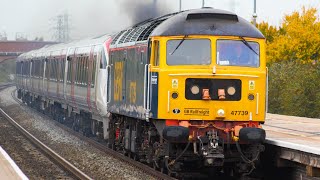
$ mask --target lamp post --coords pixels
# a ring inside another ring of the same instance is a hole
[[[182,0],[179,0],[179,13],[182,9]]]
[[[253,19],[253,23],[255,27],[256,25],[257,14],[256,11],[256,0],[254,0],[254,6]]]
[[[202,0],[202,8],[203,8],[205,4],[205,0]]]

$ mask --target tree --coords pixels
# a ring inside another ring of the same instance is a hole
[[[257,23],[257,28],[263,33],[266,38],[267,44],[269,44],[273,42],[273,40],[279,36],[279,30],[274,26],[270,25],[266,22],[262,21],[264,22],[262,22],[258,24]]]
[[[264,22],[258,25],[258,27],[266,37],[267,41],[267,59],[269,63],[283,61],[297,61],[301,63],[309,63],[314,61],[312,60],[318,60],[319,56],[320,46],[320,23],[316,8],[307,9],[303,7],[301,12],[296,11],[291,14],[284,17],[284,21],[278,29]]]

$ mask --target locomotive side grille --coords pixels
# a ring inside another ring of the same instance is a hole
[[[228,101],[237,101],[241,100],[241,87],[242,83],[241,80],[237,79],[204,79],[188,78],[190,79],[186,79],[185,98],[188,100],[202,100],[202,90],[205,89],[209,89],[209,93],[211,98],[211,100]],[[224,89],[225,91],[225,99],[223,100],[219,100],[218,93],[219,88],[220,89]],[[227,90],[228,90],[229,87],[234,87],[236,92],[232,95],[228,94]],[[195,94],[193,94],[191,90],[193,86],[197,86],[199,89],[199,93]]]
[[[154,22],[143,31],[138,38],[137,42],[138,41],[142,41],[147,40],[152,31],[160,24],[165,20],[167,19],[160,19],[162,20],[158,20]]]
[[[116,43],[121,36],[125,31],[124,29],[123,31],[122,31],[115,36],[112,41],[111,44],[112,45],[116,44]]]

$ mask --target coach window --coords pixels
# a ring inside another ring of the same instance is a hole
[[[81,84],[81,63],[82,57],[78,57],[76,61],[76,69],[77,73],[76,78],[76,84]]]
[[[105,51],[101,51],[102,54],[101,55],[100,68],[101,69],[106,69],[106,64],[107,64],[106,60]]]
[[[55,79],[56,81],[60,81],[60,77],[59,66],[59,62],[58,58],[56,59],[55,60]]]
[[[159,62],[160,50],[160,45],[158,40],[154,40],[156,41],[153,41],[153,60],[152,65],[155,66],[159,66]]]
[[[38,72],[37,74],[38,69],[37,64],[38,64],[36,60],[33,60],[32,66],[33,70],[33,77],[35,78],[39,77],[37,76]]]
[[[39,77],[42,78],[43,78],[44,68],[44,61],[45,60],[41,59],[40,64],[40,73]]]
[[[61,60],[61,71],[60,75],[61,73],[61,77],[60,81],[63,82],[64,81],[65,69],[65,61],[62,57]]]
[[[93,88],[95,85],[95,77],[97,66],[97,54],[95,51],[93,58],[93,65],[92,74],[91,87]]]
[[[49,76],[50,75],[49,72],[50,74],[49,63],[50,63],[48,59],[46,59],[46,66],[45,79],[50,79]]]
[[[56,74],[56,59],[54,59],[56,58],[52,59],[52,64],[51,62],[52,66],[52,70],[53,70],[51,74],[52,74],[52,80],[55,81],[56,81],[57,77],[56,79],[57,72]]]
[[[83,56],[81,62],[81,85],[84,85],[85,83],[84,81],[85,77],[84,79],[85,75],[85,62],[86,56]]]
[[[52,76],[51,77],[53,81],[56,81],[56,73],[57,75],[56,70],[56,59],[54,59],[56,58],[52,59],[51,63],[52,69],[51,74]]]
[[[72,64],[73,60],[72,62],[72,57],[69,56],[67,59],[68,59],[68,63],[67,67],[68,65],[67,70],[67,82],[70,83],[71,83],[71,77],[72,71],[71,73],[72,68]]]
[[[87,57],[86,55],[83,59],[83,70],[82,81],[83,85],[86,85],[85,76],[86,78],[86,61]]]
[[[34,66],[33,68],[34,64],[33,60],[30,61],[31,63],[30,62],[31,66],[30,64],[31,71],[30,75],[31,73],[30,77],[34,77]]]

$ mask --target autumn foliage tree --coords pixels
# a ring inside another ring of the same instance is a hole
[[[283,61],[298,61],[302,63],[306,63],[311,62],[320,58],[319,52],[320,50],[320,21],[317,15],[317,8],[311,8],[307,9],[303,7],[301,12],[296,11],[291,14],[284,17],[283,22],[279,28],[272,26],[267,23],[263,22],[258,25],[258,28],[263,32],[267,39],[268,46],[267,53],[267,59],[269,63]]]
[[[275,26],[269,25],[270,24],[266,22],[262,22],[258,24],[257,25],[258,29],[263,33],[266,39],[267,43],[268,44],[272,43],[276,37],[277,38],[279,35],[279,31]]]
[[[272,26],[265,22],[261,23],[257,26],[265,36],[267,41],[267,58],[269,69],[269,112],[273,113],[300,116],[313,117],[320,118],[320,82],[319,84],[320,74],[320,22],[316,8],[308,8],[303,7],[300,12],[296,11],[289,15],[285,16],[280,27]]]

